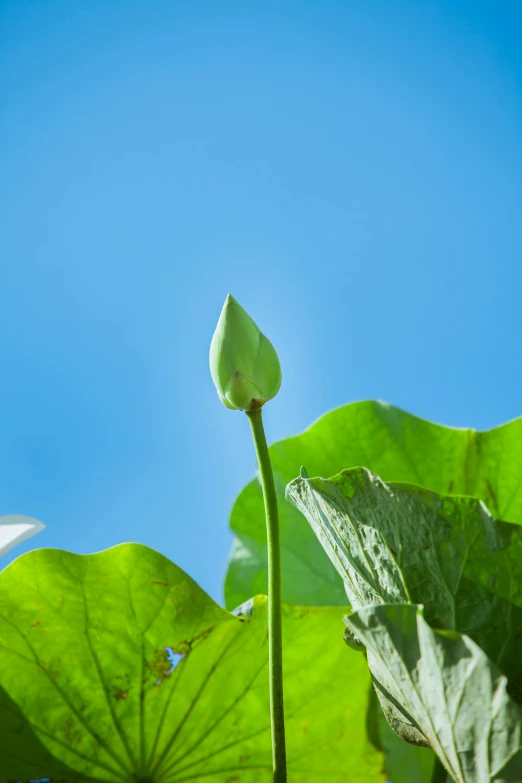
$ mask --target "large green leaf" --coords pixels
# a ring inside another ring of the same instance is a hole
[[[377,605],[367,607],[346,618],[346,622],[351,631],[367,647],[369,665],[385,711],[392,705],[396,706],[393,718],[401,722],[406,733],[411,729],[427,740],[457,783],[519,783],[522,779],[522,713],[519,706],[508,696],[506,679],[478,646],[469,637],[453,632],[432,631],[418,607],[411,605]]]
[[[449,428],[430,423],[381,402],[359,402],[338,409],[324,416],[301,435],[274,444],[270,450],[280,504],[284,599],[290,603],[310,605],[342,605],[346,601],[342,583],[317,541],[297,510],[284,502],[285,487],[298,473],[303,464],[311,476],[331,476],[346,468],[364,466],[388,481],[401,481],[419,485],[440,493],[471,495],[483,499],[496,517],[522,524],[522,418],[486,432]],[[241,492],[232,510],[231,523],[236,539],[226,580],[226,606],[233,607],[253,594],[266,593],[267,573],[265,522],[261,489],[256,478]]]
[[[67,781],[67,783],[90,783],[89,779],[79,774],[55,758],[38,738],[31,726],[18,707],[0,687],[0,780],[24,781],[28,780],[35,781],[48,778],[52,781]]]
[[[267,670],[267,622],[265,598],[257,598],[239,619],[219,607],[181,570],[153,550],[131,543],[88,557],[51,550],[38,550],[20,558],[0,574],[0,683],[6,698],[0,700],[0,783],[48,777],[70,783],[85,783],[85,777],[105,783],[177,783],[188,781],[270,783],[271,771]],[[383,755],[368,741],[364,724],[370,681],[364,656],[347,648],[340,640],[342,612],[341,608],[285,607],[283,616],[289,777],[295,783],[314,781],[382,781]],[[16,734],[24,736],[24,755],[21,759],[15,747]]]
[[[353,609],[377,603],[408,603],[423,604],[427,621],[433,626],[469,634],[509,678],[511,690],[521,699],[522,669],[522,526],[496,521],[480,500],[463,496],[445,496],[410,485],[385,483],[363,467],[341,472],[329,480],[300,478],[288,485],[287,495],[305,515],[342,578]]]

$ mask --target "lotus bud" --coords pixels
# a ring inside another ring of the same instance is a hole
[[[277,354],[272,344],[259,329],[253,320],[232,296],[228,295],[222,310],[210,347],[210,370],[218,395],[225,406],[235,410],[255,411],[278,393],[282,381],[281,368]]]

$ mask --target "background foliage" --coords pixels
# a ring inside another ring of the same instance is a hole
[[[348,405],[326,414],[301,435],[272,444],[270,451],[281,508],[281,536],[283,556],[283,588],[285,601],[306,604],[344,605],[347,599],[342,583],[312,532],[297,509],[284,502],[285,486],[299,474],[300,466],[305,466],[309,475],[329,477],[346,468],[364,466],[386,481],[408,482],[442,493],[473,495],[483,500],[496,517],[522,524],[522,418],[485,432],[445,427],[428,422],[382,402],[368,401]],[[252,594],[266,591],[265,525],[261,491],[258,480],[254,479],[240,494],[232,510],[231,526],[237,538],[226,578],[226,603],[231,608]]]

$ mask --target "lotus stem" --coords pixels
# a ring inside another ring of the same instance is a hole
[[[281,605],[281,569],[278,510],[274,479],[264,430],[261,407],[257,410],[247,412],[251,427],[259,468],[264,500],[267,530],[268,564],[268,620],[269,668],[271,727],[273,763],[273,783],[287,783],[283,688]]]

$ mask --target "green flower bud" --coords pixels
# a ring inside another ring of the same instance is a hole
[[[279,360],[273,345],[261,332],[253,320],[232,296],[228,295],[222,310],[210,347],[210,371],[219,396],[224,405],[230,409],[250,411],[258,409],[278,393],[282,378]]]

